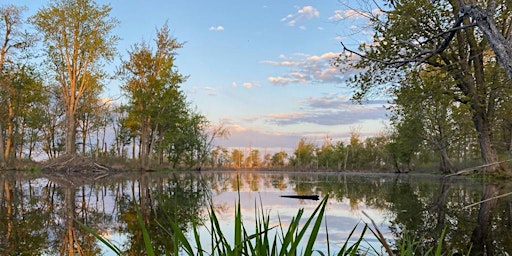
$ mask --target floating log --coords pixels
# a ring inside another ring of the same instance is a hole
[[[315,200],[319,200],[319,195],[281,195],[281,197],[290,198],[298,199]]]

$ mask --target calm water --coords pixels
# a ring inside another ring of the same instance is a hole
[[[255,208],[263,204],[264,212],[269,215],[271,224],[287,224],[299,209],[304,209],[306,217],[318,205],[319,201],[284,198],[280,195],[298,195],[315,194],[321,196],[330,195],[325,218],[332,253],[337,251],[345,242],[353,228],[357,226],[355,235],[351,241],[357,238],[365,223],[375,222],[390,244],[394,244],[398,233],[406,234],[420,244],[433,245],[446,227],[446,247],[465,252],[473,241],[472,251],[477,255],[483,250],[500,253],[512,251],[512,196],[494,199],[472,206],[476,202],[512,191],[512,185],[491,184],[459,177],[446,178],[432,175],[394,175],[326,173],[236,172],[215,172],[196,173],[125,173],[116,175],[91,177],[47,177],[26,173],[0,172],[0,255],[62,255],[72,253],[76,255],[113,255],[113,253],[77,224],[75,220],[82,222],[114,243],[128,255],[144,255],[143,237],[137,220],[136,207],[140,210],[150,234],[152,243],[158,256],[173,248],[172,238],[158,224],[165,226],[170,230],[169,219],[175,220],[183,230],[191,230],[192,221],[208,221],[208,204],[212,203],[228,241],[233,239],[235,203],[240,198],[243,221],[250,235],[255,221]],[[327,237],[324,225],[314,247],[321,251],[327,252]],[[374,235],[366,233],[364,246],[383,250]],[[205,249],[210,245],[209,224],[199,229]],[[363,212],[370,216],[371,220],[365,216]]]

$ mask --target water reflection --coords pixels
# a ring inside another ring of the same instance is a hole
[[[288,223],[301,207],[309,214],[317,205],[318,201],[292,199],[280,197],[289,194],[331,196],[326,212],[326,218],[332,249],[336,250],[347,238],[353,227],[362,221],[370,221],[361,214],[364,210],[379,224],[381,230],[390,241],[406,236],[426,248],[435,246],[444,229],[446,233],[444,248],[465,252],[471,246],[473,255],[493,255],[512,250],[512,201],[510,197],[488,200],[474,206],[470,204],[512,191],[510,185],[491,184],[458,177],[446,178],[430,175],[399,175],[311,173],[249,172],[154,173],[124,173],[101,178],[96,180],[77,177],[48,177],[16,172],[1,172],[0,180],[0,255],[111,255],[110,251],[101,244],[89,233],[78,226],[75,220],[80,221],[116,243],[126,255],[144,255],[145,249],[136,209],[140,209],[141,216],[150,233],[151,241],[157,255],[162,255],[173,250],[174,246],[169,221],[173,220],[184,230],[190,230],[193,222],[199,223],[206,220],[209,202],[213,203],[229,242],[234,218],[234,206],[239,196],[244,223],[249,229],[255,220],[255,205],[262,204],[273,223]],[[314,248],[326,250],[327,239],[324,231],[319,237]],[[204,245],[210,244],[207,227],[200,230]],[[367,238],[368,243],[380,250],[379,242],[370,234]]]

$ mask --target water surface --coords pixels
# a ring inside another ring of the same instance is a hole
[[[300,209],[304,209],[306,218],[320,201],[283,198],[282,195],[318,195],[322,198],[329,195],[323,227],[315,244],[316,249],[326,252],[329,246],[332,253],[336,252],[347,240],[351,231],[357,226],[356,231],[350,241],[357,239],[365,223],[372,225],[373,220],[391,245],[405,235],[421,245],[434,246],[442,232],[446,230],[445,247],[457,251],[467,251],[471,245],[475,256],[485,249],[499,253],[512,251],[512,201],[511,196],[488,200],[483,203],[471,205],[484,199],[489,199],[512,190],[510,185],[489,184],[479,180],[457,177],[446,178],[434,175],[360,174],[338,173],[311,173],[205,171],[199,172],[141,173],[124,173],[89,177],[36,175],[25,172],[0,172],[0,255],[114,255],[110,250],[100,243],[88,232],[79,226],[76,221],[83,223],[114,243],[127,255],[145,255],[142,234],[137,218],[137,208],[148,228],[157,256],[173,249],[173,240],[167,231],[171,229],[168,220],[173,220],[184,230],[191,230],[192,222],[208,224],[199,228],[203,248],[209,251],[210,241],[208,215],[209,205],[212,204],[228,242],[233,240],[235,206],[239,200],[244,224],[249,233],[254,232],[255,210],[262,206],[272,225],[282,223],[285,227]],[[373,234],[366,233],[364,246],[380,252],[384,250]],[[326,225],[330,244],[327,245]]]

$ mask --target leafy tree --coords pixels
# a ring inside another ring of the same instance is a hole
[[[63,129],[65,125],[65,112],[58,86],[49,86],[47,91],[48,103],[46,108],[44,108],[43,117],[42,135],[43,145],[43,150],[50,159],[58,157],[61,153],[65,152],[65,129]]]
[[[11,158],[18,154],[18,158],[21,159],[25,150],[25,144],[29,145],[27,151],[30,159],[40,132],[45,121],[43,118],[45,109],[48,101],[48,95],[45,91],[46,89],[41,79],[33,67],[26,65],[18,66],[16,70],[11,72],[10,80],[12,88],[10,96],[12,100],[11,109],[12,107],[12,119],[10,120],[12,127],[10,137],[12,137],[10,149],[12,151],[16,148],[17,152],[9,152],[8,156]]]
[[[294,159],[294,164],[297,166],[308,166],[312,164],[314,159],[315,159],[315,145],[311,142],[310,142],[305,138],[300,138],[299,142],[296,149],[295,148],[294,154],[295,158]]]
[[[279,152],[274,154],[271,159],[271,166],[276,167],[281,167],[285,166],[285,160],[288,156],[288,155],[285,151],[281,151]]]
[[[396,120],[394,133],[390,136],[390,141],[387,145],[388,152],[391,156],[393,164],[397,172],[408,172],[413,170],[413,161],[416,154],[420,149],[421,145],[423,142],[423,135],[424,131],[418,116],[407,116],[399,120]]]
[[[368,166],[366,167],[371,169],[384,168],[388,160],[388,155],[386,150],[386,146],[388,143],[388,137],[383,134],[379,134],[373,137],[369,137],[364,140],[364,153],[362,157]]]
[[[346,149],[344,163],[344,169],[346,170],[348,164],[348,168],[353,169],[359,169],[362,165],[362,158],[364,146],[361,140],[360,134],[359,134],[358,130],[353,128],[350,133],[350,143],[347,145]]]
[[[261,159],[259,150],[255,149],[251,149],[253,150],[250,150],[249,156],[246,157],[245,162],[245,166],[251,168],[259,167],[261,164]]]
[[[440,161],[439,169],[447,174],[455,170],[449,156],[450,146],[455,138],[455,129],[456,125],[452,116],[454,112],[458,111],[456,102],[449,95],[452,93],[448,91],[452,87],[446,85],[455,82],[448,77],[443,76],[441,72],[436,72],[436,68],[425,71],[411,73],[402,84],[402,86],[394,91],[395,99],[395,105],[391,108],[393,113],[392,120],[398,121],[393,124],[398,125],[404,124],[398,120],[402,118],[412,121],[418,122],[416,127],[411,125],[418,132],[417,136],[421,137],[428,145],[430,149],[438,154]],[[422,105],[417,103],[422,101]],[[469,112],[464,114],[469,116]]]
[[[39,10],[32,20],[38,31],[42,34],[46,48],[46,55],[51,65],[50,69],[55,73],[55,78],[60,86],[60,90],[65,107],[66,119],[66,154],[76,154],[76,141],[77,113],[83,96],[96,85],[93,78],[102,79],[105,73],[100,69],[104,61],[110,61],[115,55],[115,44],[118,38],[110,34],[118,22],[109,16],[112,7],[105,5],[99,6],[92,0],[53,0],[49,6]]]
[[[224,167],[228,165],[229,161],[230,158],[228,149],[218,146],[217,146],[212,150],[211,155],[211,166],[216,167]]]
[[[361,74],[355,75],[351,81],[357,91],[355,98],[362,100],[378,87],[402,86],[403,79],[413,71],[424,70],[431,67],[437,68],[439,72],[452,79],[455,83],[446,83],[444,92],[450,93],[451,98],[460,104],[466,104],[471,110],[473,124],[477,132],[481,156],[484,164],[492,164],[497,162],[497,154],[492,142],[492,127],[497,104],[504,101],[503,94],[510,84],[506,83],[491,88],[485,77],[499,56],[495,57],[491,55],[489,44],[495,49],[495,45],[489,36],[482,37],[480,32],[486,33],[483,23],[491,23],[503,31],[508,31],[510,13],[511,9],[506,2],[488,1],[488,9],[496,12],[484,13],[480,5],[471,5],[458,1],[438,1],[418,0],[414,1],[390,1],[386,8],[380,7],[379,15],[370,16],[375,33],[371,44],[360,45],[361,53],[343,47],[351,54],[358,56],[351,67],[364,70]],[[496,13],[490,20],[483,21],[474,18],[486,16]],[[492,165],[486,169],[491,172],[498,170],[499,165]],[[475,27],[481,28],[479,32]]]
[[[326,169],[331,169],[335,168],[340,169],[342,161],[343,161],[343,155],[342,157],[343,152],[339,150],[338,145],[333,145],[331,139],[328,137],[326,137],[323,144],[321,148],[317,148],[316,153],[318,159],[318,163],[319,167],[328,168]]]
[[[105,120],[110,112],[110,108],[108,103],[101,99],[100,94],[102,90],[102,86],[97,79],[91,77],[90,89],[85,92],[81,98],[79,106],[77,110],[77,129],[80,133],[82,149],[81,147],[82,154],[86,154],[87,141],[90,137],[92,132],[106,126],[106,120]],[[97,135],[97,139],[99,142],[99,138]]]
[[[242,163],[244,155],[242,151],[238,149],[233,149],[231,153],[231,162],[232,162],[234,166],[239,168],[242,167]]]
[[[131,127],[132,131],[136,131],[140,141],[140,158],[141,168],[145,169],[149,167],[150,156],[158,143],[162,151],[165,144],[169,150],[173,150],[175,159],[177,159],[187,150],[185,140],[190,131],[184,129],[193,128],[187,121],[198,121],[195,125],[200,125],[201,121],[195,118],[203,119],[197,115],[190,115],[184,95],[179,86],[185,79],[184,75],[179,74],[174,64],[177,49],[183,45],[170,35],[169,27],[165,24],[158,32],[155,40],[156,48],[155,52],[146,42],[135,44],[129,52],[129,60],[123,62],[121,74],[126,83],[122,88],[129,100],[127,122],[126,126]]]
[[[14,144],[15,118],[14,103],[16,95],[16,90],[14,87],[13,80],[20,73],[16,71],[24,64],[21,61],[34,41],[31,35],[20,30],[24,24],[22,17],[22,13],[26,8],[13,5],[7,5],[5,6],[0,6],[0,118],[0,167],[4,167],[6,163],[5,161],[13,156]]]

